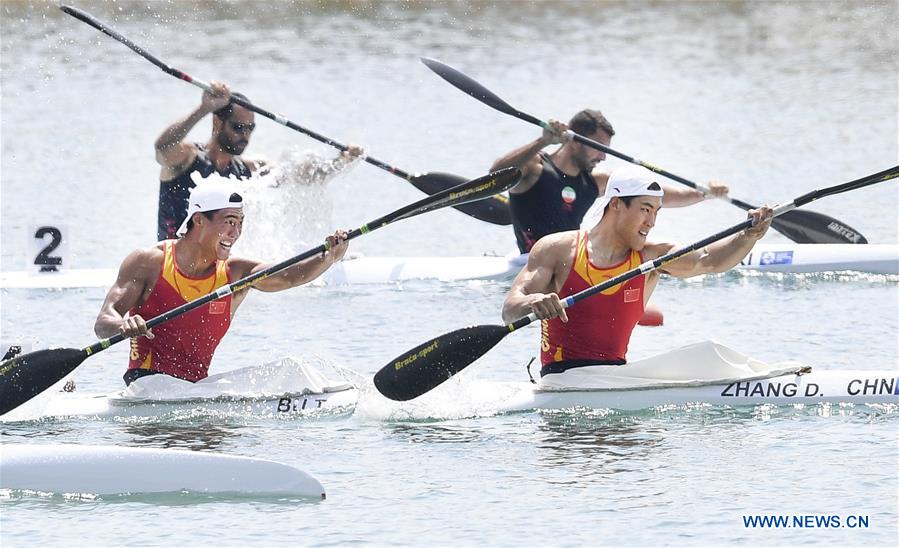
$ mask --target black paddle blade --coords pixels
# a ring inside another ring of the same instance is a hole
[[[62,348],[36,351],[13,358],[0,364],[0,416],[20,406],[65,377],[88,357],[87,351],[81,349]]]
[[[418,397],[439,385],[475,361],[492,348],[510,332],[508,327],[496,325],[466,327],[443,335],[429,341],[399,356],[378,371],[374,377],[374,383],[379,392],[386,397],[396,401],[405,401]]]
[[[818,244],[818,243],[863,244],[868,243],[867,239],[860,233],[844,223],[826,215],[812,211],[799,209],[794,209],[775,218],[772,223],[773,228],[794,242]]]
[[[513,116],[519,116],[520,113],[514,108],[482,85],[461,72],[441,62],[431,58],[421,57],[420,59],[425,65],[439,76],[460,90],[480,101],[495,109]]]
[[[458,210],[476,219],[494,224],[506,226],[512,224],[511,213],[506,195],[495,195],[484,199],[455,206]],[[411,175],[408,179],[416,188],[429,195],[433,195],[439,192],[469,181],[457,175],[437,172]]]

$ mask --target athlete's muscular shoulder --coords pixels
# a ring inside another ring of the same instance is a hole
[[[521,165],[519,167],[522,173],[518,183],[509,191],[513,194],[522,194],[533,188],[539,179],[543,171],[543,159],[537,152],[534,155]]]
[[[570,268],[575,252],[579,231],[568,231],[546,235],[540,239],[531,250],[528,262],[536,267],[553,269],[556,278],[564,278]]]
[[[119,269],[116,285],[120,288],[139,291],[141,293],[147,293],[152,289],[158,279],[162,263],[164,259],[164,241],[157,244],[132,251],[123,261]]]
[[[129,254],[123,262],[120,271],[131,275],[136,279],[142,279],[151,274],[155,276],[158,272],[164,259],[164,251],[165,241],[147,247],[136,249]]]
[[[160,176],[160,181],[168,182],[177,177],[186,171],[193,165],[197,158],[198,154],[198,148],[196,144],[184,141],[170,147],[164,152],[157,150],[157,162],[161,165]]]
[[[673,243],[651,243],[647,242],[642,251],[644,261],[654,260],[673,251],[677,248],[677,245]]]
[[[230,257],[226,262],[226,266],[231,280],[234,281],[245,277],[253,273],[254,269],[263,264],[260,261],[238,257]]]

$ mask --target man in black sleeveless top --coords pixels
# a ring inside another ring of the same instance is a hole
[[[610,143],[616,131],[599,110],[583,110],[575,115],[567,125],[557,120],[550,120],[539,138],[505,155],[494,162],[491,171],[507,167],[517,167],[523,172],[520,182],[510,190],[510,204],[515,235],[520,252],[526,254],[540,238],[549,234],[578,229],[585,214],[598,196],[604,193],[609,174],[595,169],[596,165],[605,159],[606,154],[570,139],[565,135],[568,129],[606,145]],[[702,193],[682,185],[666,183],[663,187],[665,207],[685,206],[702,201],[705,197]],[[709,185],[714,196],[724,195],[728,190],[726,186],[713,182]],[[541,152],[546,146],[562,143],[561,147],[549,154]]]
[[[231,93],[227,85],[217,82],[211,82],[212,92],[204,91],[200,106],[188,115],[169,126],[155,142],[156,160],[161,166],[157,236],[158,240],[176,238],[175,232],[186,217],[188,196],[195,184],[190,175],[195,171],[205,178],[215,171],[223,176],[244,179],[249,177],[264,164],[240,158],[256,125],[253,112],[231,102]],[[205,145],[185,141],[186,134],[205,116],[214,112],[212,136]]]
[[[201,105],[188,115],[169,126],[155,142],[156,160],[161,166],[158,211],[157,240],[176,239],[176,231],[186,217],[190,191],[197,185],[191,176],[195,172],[205,179],[214,172],[226,177],[240,179],[248,178],[265,166],[264,160],[249,160],[241,157],[255,128],[255,113],[232,102],[232,95],[227,85],[213,81],[211,85],[211,92],[203,91]],[[206,144],[187,142],[185,138],[198,122],[209,113],[213,114],[212,134]],[[339,157],[344,164],[361,155],[363,151],[356,145],[350,145]],[[247,101],[241,93],[232,94]]]

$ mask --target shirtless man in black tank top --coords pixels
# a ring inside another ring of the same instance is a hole
[[[158,240],[172,239],[186,216],[189,194],[195,183],[191,176],[196,171],[203,179],[215,172],[228,178],[247,179],[266,165],[263,160],[250,160],[241,157],[256,126],[254,113],[231,101],[232,94],[226,84],[212,81],[211,92],[204,91],[200,106],[185,117],[176,121],[163,132],[155,142],[156,160],[161,165],[157,235]],[[201,119],[213,113],[212,134],[205,145],[184,140],[187,135]],[[351,145],[335,162],[345,164],[362,154],[362,149],[356,145]],[[233,94],[247,100],[242,94]]]
[[[551,119],[539,138],[497,159],[490,169],[495,170],[507,167],[517,167],[523,172],[520,182],[510,190],[510,206],[517,243],[521,253],[527,253],[540,238],[549,234],[578,229],[585,214],[598,196],[604,194],[609,173],[595,168],[606,157],[605,153],[568,139],[565,133],[568,129],[606,145],[610,143],[616,131],[600,111],[587,109],[577,113],[567,124]],[[700,192],[679,184],[664,183],[665,207],[682,207],[702,201],[706,197]],[[710,182],[713,196],[725,195],[729,189],[720,183]],[[548,155],[541,151],[552,143],[563,145]]]

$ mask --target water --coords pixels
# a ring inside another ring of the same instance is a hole
[[[212,367],[219,372],[288,355],[315,356],[358,373],[364,393],[355,415],[289,421],[239,416],[148,419],[63,419],[2,425],[3,443],[86,443],[185,448],[270,458],[298,466],[321,479],[329,495],[325,503],[196,495],[47,498],[12,492],[0,501],[3,545],[59,544],[81,539],[90,544],[547,544],[897,544],[897,413],[870,408],[756,409],[675,409],[626,414],[605,411],[495,415],[471,402],[483,381],[525,381],[524,363],[538,350],[535,328],[510,336],[458,379],[411,404],[387,403],[367,380],[389,359],[438,334],[470,324],[497,323],[506,283],[417,283],[376,287],[307,287],[275,295],[256,294],[244,304]],[[538,128],[497,112],[451,88],[417,61],[419,56],[435,57],[465,72],[525,113],[564,119],[583,107],[600,107],[618,130],[613,147],[697,181],[724,179],[736,197],[755,203],[779,201],[893,166],[898,158],[895,2],[636,2],[108,3],[77,4],[164,60],[201,80],[222,79],[258,104],[336,140],[363,144],[370,155],[410,172],[432,170],[478,177],[501,154],[536,137]],[[150,147],[163,127],[196,106],[200,90],[167,76],[128,49],[45,3],[4,2],[0,7],[2,69],[1,268],[19,271],[30,258],[30,229],[45,223],[65,226],[70,267],[112,267],[127,253],[154,240],[158,171]],[[665,327],[635,331],[630,354],[638,358],[710,337],[767,362],[794,358],[826,369],[897,369],[899,308],[896,278],[858,275],[762,276],[732,273],[690,281],[664,280],[653,299],[665,311]],[[411,185],[371,166],[361,165],[312,187],[284,189],[283,203],[264,190],[268,215],[253,213],[240,253],[276,259],[312,246],[335,227],[354,227],[421,197]],[[374,256],[503,254],[515,246],[510,229],[479,223],[453,210],[413,218],[354,241],[351,250]],[[0,296],[2,337],[39,347],[88,345],[103,291],[4,291]],[[889,183],[813,203],[813,209],[845,221],[876,243],[897,242],[897,185]],[[743,214],[735,207],[712,201],[690,209],[663,211],[656,232],[686,243],[736,223]],[[295,166],[310,153],[329,160],[335,151],[261,118],[248,152]],[[742,516],[756,514],[869,516],[869,528],[745,528]],[[89,360],[75,373],[80,393],[117,390],[127,351],[121,344]],[[210,123],[203,119],[192,135],[205,141]]]

